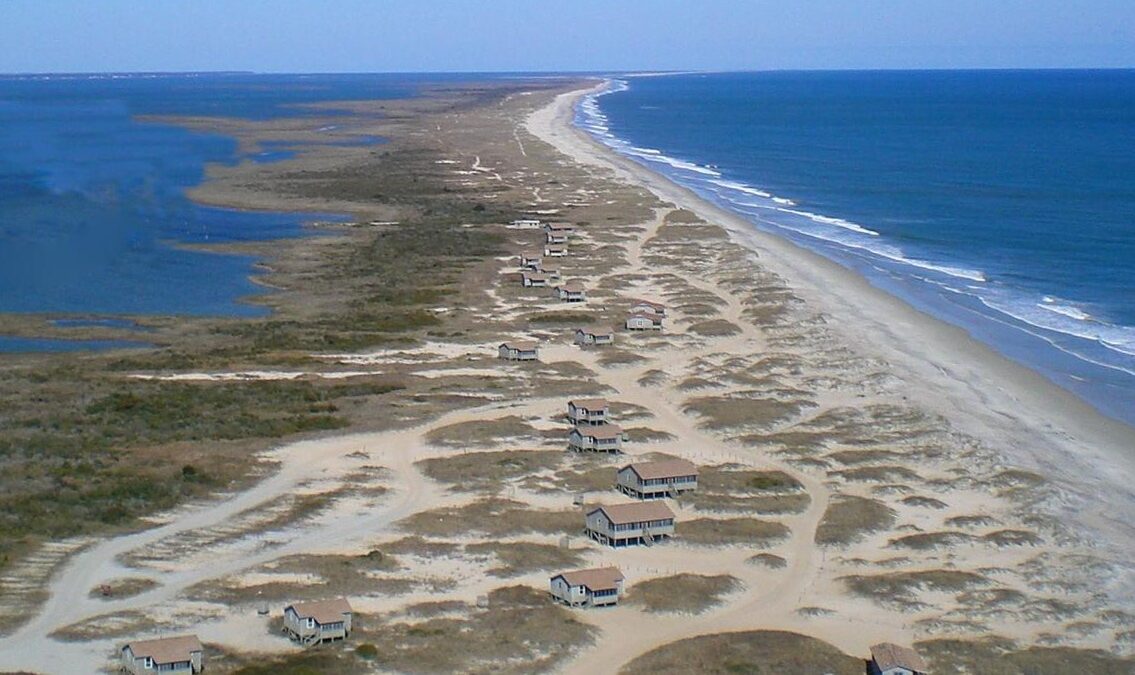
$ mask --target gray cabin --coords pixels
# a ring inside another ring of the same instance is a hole
[[[514,342],[506,342],[499,345],[498,350],[498,357],[501,359],[517,361],[533,361],[538,360],[538,343],[533,341],[516,341]]]
[[[568,255],[568,250],[566,245],[546,245],[544,251],[544,257],[564,257]]]
[[[585,531],[589,537],[603,544],[615,547],[620,547],[644,544],[649,545],[673,536],[675,531],[675,516],[666,504],[660,501],[648,501],[614,505],[602,505],[587,511]]]
[[[342,640],[349,636],[352,628],[352,609],[345,597],[331,600],[294,604],[286,607],[284,611],[284,631],[292,639],[306,646],[334,640]]]
[[[648,313],[632,313],[626,318],[625,325],[626,329],[633,331],[656,330],[661,330],[663,321],[660,315]]]
[[[204,651],[200,640],[194,635],[130,642],[120,649],[121,670],[136,675],[151,673],[201,673],[204,669]]]
[[[666,317],[666,306],[660,303],[648,300],[635,299],[629,311],[632,314],[639,313],[654,314],[661,317]]]
[[[521,279],[523,287],[547,287],[549,279],[547,273],[532,271],[526,271],[521,274]]]
[[[572,281],[564,283],[559,285],[554,288],[554,292],[561,302],[578,303],[585,302],[586,296],[584,287],[581,283]]]
[[[609,345],[614,343],[614,332],[608,329],[600,328],[576,328],[574,342],[581,347],[590,346],[600,346]]]
[[[618,453],[622,451],[622,444],[625,439],[625,433],[618,425],[610,424],[603,424],[599,425],[578,425],[569,433],[568,444],[570,450],[581,452],[599,452]]]
[[[568,233],[559,232],[546,232],[546,244],[567,244],[569,237]]]
[[[567,417],[570,422],[576,425],[602,425],[608,423],[609,413],[609,402],[601,397],[591,399],[575,399],[568,402],[567,407]]]
[[[542,256],[537,253],[522,253],[520,256],[520,268],[536,271],[539,271],[542,261]]]
[[[881,643],[870,647],[871,658],[868,664],[868,674],[873,675],[925,675],[929,673],[928,667],[920,655],[912,649],[891,643]]]
[[[617,567],[607,567],[565,572],[550,578],[550,593],[555,600],[571,607],[592,607],[616,605],[623,590],[625,578]]]
[[[683,459],[673,459],[653,462],[643,462],[628,464],[617,471],[616,487],[627,495],[641,499],[649,499],[665,497],[673,497],[685,492],[697,490],[698,469],[693,463]]]

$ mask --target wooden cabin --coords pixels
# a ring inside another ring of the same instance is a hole
[[[306,646],[336,640],[343,640],[349,636],[352,628],[352,608],[344,597],[330,600],[291,604],[284,609],[284,631],[292,639]]]
[[[564,572],[550,578],[550,593],[555,600],[571,607],[594,607],[616,605],[623,590],[625,577],[617,567],[606,567]]]
[[[662,330],[662,317],[658,315],[649,313],[635,313],[630,315],[626,318],[625,325],[626,329],[631,331],[658,330]]]
[[[566,245],[546,245],[544,251],[544,257],[564,257],[568,255],[568,250]]]
[[[569,241],[569,236],[567,233],[551,232],[547,232],[545,236],[546,238],[545,244],[565,244]]]
[[[575,233],[575,228],[573,225],[566,223],[544,223],[543,228],[544,232],[549,235],[554,234],[561,235],[567,237]]]
[[[182,636],[131,642],[123,646],[120,651],[121,670],[136,675],[152,673],[182,673],[189,674],[202,672],[205,666],[203,646],[196,635]]]
[[[575,399],[568,402],[567,407],[567,417],[570,422],[576,425],[602,425],[608,423],[609,413],[609,402],[601,397],[591,399]]]
[[[930,672],[925,662],[919,654],[910,648],[891,643],[881,643],[870,647],[871,658],[868,664],[868,674],[873,675],[925,675]]]
[[[567,282],[554,287],[554,292],[561,302],[576,303],[584,302],[586,299],[585,289],[583,285],[578,282]]]
[[[632,314],[641,313],[654,314],[661,317],[666,317],[666,306],[660,303],[648,300],[635,299],[629,311]]]
[[[518,219],[511,221],[510,226],[515,229],[540,229],[542,222],[537,219]]]
[[[521,274],[521,279],[523,287],[547,287],[549,279],[546,273],[533,271],[526,271]]]
[[[542,263],[542,256],[537,253],[522,253],[519,257],[520,268],[523,269],[535,271],[539,271]]]
[[[648,501],[614,505],[600,505],[587,512],[585,529],[589,537],[603,544],[615,547],[638,545],[649,545],[673,536],[675,531],[675,516],[666,504],[660,501]]]
[[[498,356],[500,359],[516,361],[533,361],[538,360],[538,353],[539,343],[532,341],[514,341],[510,342],[501,343],[498,348]]]
[[[693,463],[683,459],[674,459],[661,461],[632,463],[618,469],[616,479],[616,487],[627,495],[641,499],[671,497],[697,489],[698,469]]]
[[[621,452],[622,444],[625,439],[625,433],[618,425],[610,424],[603,424],[599,425],[578,425],[569,433],[568,444],[570,450],[581,452],[608,452],[617,453]]]
[[[615,339],[614,332],[609,329],[601,328],[576,328],[575,334],[574,343],[582,347],[591,346],[601,346],[613,344]]]

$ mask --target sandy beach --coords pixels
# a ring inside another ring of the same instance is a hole
[[[939,672],[1082,672],[1082,666],[1127,673],[1135,662],[1135,455],[1135,433],[952,328],[910,308],[842,267],[780,240],[596,143],[571,124],[574,104],[597,85],[594,81],[550,91],[509,92],[479,104],[407,114],[380,131],[413,152],[423,177],[501,214],[574,224],[565,257],[544,260],[587,291],[583,303],[563,303],[548,289],[521,286],[517,255],[543,247],[544,233],[499,222],[460,222],[455,228],[491,234],[501,250],[444,271],[462,291],[430,301],[437,323],[399,344],[378,348],[309,350],[302,359],[238,367],[121,371],[122,379],[203,387],[282,381],[388,379],[402,385],[381,408],[363,408],[369,426],[286,441],[259,456],[260,478],[252,486],[164,512],[135,533],[60,541],[6,570],[4,581],[24,594],[0,599],[23,622],[0,637],[0,669],[53,673],[112,671],[115,649],[126,640],[193,632],[208,646],[213,673],[257,665],[374,672],[744,672],[755,660],[805,672],[860,673],[870,645],[884,640],[915,646]],[[676,537],[652,546],[611,549],[581,535],[587,507],[630,501],[613,489],[616,468],[633,461],[685,458],[699,466],[699,491],[664,501],[676,515]],[[289,601],[348,596],[358,616],[351,640],[304,652],[279,634],[280,612]],[[627,594],[615,609],[565,609],[547,600],[548,578],[562,570],[609,565],[626,574]],[[628,433],[622,456],[566,452],[568,400],[599,396],[610,399],[612,416]],[[271,205],[271,193],[246,189],[300,174],[303,157],[290,164],[220,168],[197,196],[220,203]],[[629,332],[622,325],[638,298],[666,305],[662,331]],[[499,343],[538,340],[539,362],[511,362],[496,358]],[[576,326],[614,330],[611,346],[582,348],[572,343]],[[350,157],[352,181],[377,159],[356,150]],[[366,210],[336,194],[334,206],[352,214]],[[312,165],[340,170],[332,153]],[[132,591],[100,596],[101,585]],[[355,649],[374,644],[376,657]]]

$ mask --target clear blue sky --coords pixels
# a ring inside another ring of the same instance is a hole
[[[267,72],[320,72],[855,68],[1135,67],[1135,0],[340,0],[0,0],[0,72],[248,70]]]

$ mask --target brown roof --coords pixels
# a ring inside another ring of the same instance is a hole
[[[546,247],[546,251],[567,251],[566,246],[558,245],[550,245]]]
[[[920,655],[912,649],[891,643],[881,643],[870,647],[872,658],[882,671],[897,667],[903,668],[921,673],[928,673],[928,667]]]
[[[656,520],[671,519],[675,517],[672,511],[662,501],[648,501],[611,505],[601,505],[589,511],[588,515],[601,510],[613,524],[622,524]]]
[[[613,335],[614,331],[606,327],[578,327],[576,330],[592,335]]]
[[[570,586],[585,586],[593,591],[613,589],[618,588],[618,582],[625,578],[617,567],[604,567],[560,573],[551,579],[562,577]]]
[[[510,349],[514,349],[518,351],[532,351],[538,349],[539,343],[535,341],[513,341],[503,343],[499,346],[504,346]]]
[[[641,304],[650,306],[657,309],[665,309],[665,305],[657,302],[643,299],[633,299],[633,305],[637,305]]]
[[[129,647],[135,658],[151,657],[156,664],[167,664],[190,660],[192,652],[204,650],[196,634],[175,637],[132,642],[123,647]]]
[[[604,439],[604,440],[617,438],[622,436],[623,430],[618,425],[612,424],[603,424],[605,425],[577,427],[574,429],[585,437],[593,437],[597,439]]]
[[[551,230],[566,231],[570,231],[574,230],[574,226],[570,224],[562,223],[546,223],[545,227]]]
[[[532,280],[547,280],[548,278],[546,272],[522,272],[522,277]]]
[[[569,405],[588,410],[596,410],[609,407],[608,400],[601,398],[594,398],[592,399],[576,399],[569,401]]]
[[[353,612],[349,603],[345,598],[335,598],[337,599],[303,603],[297,603],[289,606],[301,618],[313,618],[317,623],[324,624],[339,622],[344,620],[343,614]]]
[[[540,258],[542,254],[538,252],[524,252],[520,254],[523,258],[531,260]]]
[[[628,468],[634,471],[641,479],[646,480],[679,476],[697,475],[698,471],[694,464],[684,459],[667,460],[650,462],[633,463],[623,467],[620,471]]]
[[[560,285],[556,289],[561,289],[570,292],[584,292],[584,286],[579,282],[571,281]]]

